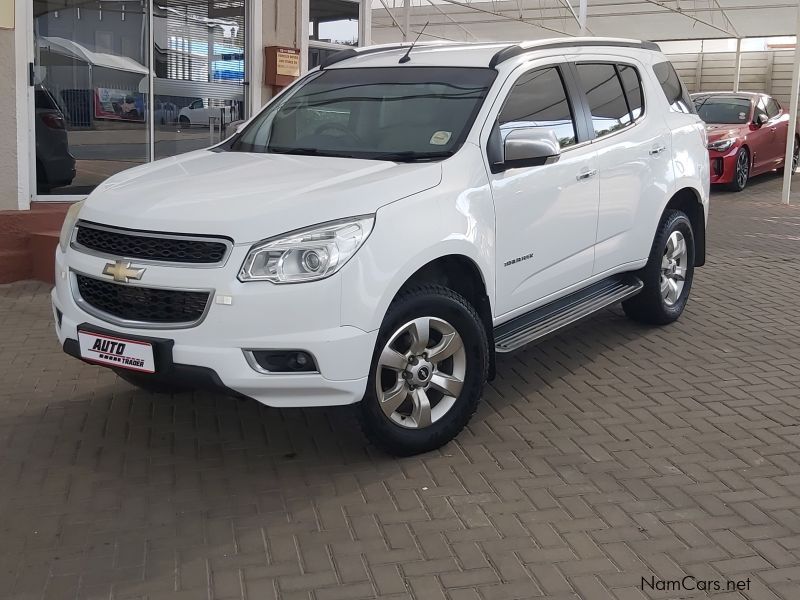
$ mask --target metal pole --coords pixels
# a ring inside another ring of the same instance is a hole
[[[405,42],[409,40],[410,26],[410,16],[411,0],[404,0],[403,7],[403,41]]]
[[[787,131],[783,182],[782,193],[782,202],[787,205],[790,203],[791,183],[793,172],[791,167],[792,163],[795,125],[797,121],[798,97],[798,89],[800,86],[800,0],[798,0],[795,49],[792,78],[792,83],[789,113],[790,111],[789,127]]]
[[[741,38],[737,38],[736,50],[735,63],[735,70],[733,88],[734,93],[739,91],[741,70]]]
[[[586,28],[588,4],[588,0],[580,0],[579,7],[579,15],[578,19],[580,27],[580,35],[585,37],[587,26]]]

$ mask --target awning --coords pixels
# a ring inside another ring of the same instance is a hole
[[[41,36],[36,39],[39,49],[55,53],[85,62],[93,66],[140,74],[146,77],[149,72],[146,67],[132,58],[91,51],[87,48],[71,40],[58,37]]]

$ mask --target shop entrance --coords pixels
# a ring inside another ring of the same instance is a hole
[[[230,123],[245,118],[246,44],[246,0],[58,0],[33,0],[33,62],[30,75],[33,83],[36,191],[38,201],[86,195],[111,175],[145,162],[209,146],[224,137]]]

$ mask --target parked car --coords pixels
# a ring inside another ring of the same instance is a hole
[[[789,129],[789,114],[777,100],[765,94],[744,92],[705,92],[692,95],[696,110],[707,126],[711,179],[711,184],[721,184],[733,191],[743,191],[750,177],[777,169],[782,169],[784,165],[787,133]],[[800,150],[800,129],[795,125],[793,134],[795,138],[792,165],[793,172],[797,169]]]
[[[67,215],[56,257],[56,287],[52,297],[59,341],[69,355],[111,368],[136,386],[163,391],[186,385],[227,389],[277,408],[359,403],[364,432],[378,445],[398,455],[429,451],[451,440],[471,418],[499,353],[513,351],[620,300],[628,317],[660,326],[677,320],[687,304],[696,266],[704,265],[709,179],[704,127],[674,69],[653,43],[603,38],[575,38],[512,44],[386,46],[342,51],[291,86],[230,138],[216,147],[133,168],[113,176]]]
[[[187,106],[180,109],[178,119],[180,125],[185,128],[196,125],[200,125],[208,127],[211,119],[213,118],[217,120],[217,127],[221,118],[223,123],[227,123],[231,121],[231,107],[227,106],[219,107],[213,107],[207,104],[201,99],[197,99]]]
[[[69,151],[68,136],[65,117],[56,100],[45,87],[39,85],[34,89],[37,191],[42,194],[50,192],[54,187],[71,185],[76,173],[76,161]]]

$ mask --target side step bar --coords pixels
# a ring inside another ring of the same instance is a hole
[[[634,276],[625,274],[612,276],[531,311],[500,325],[494,329],[495,350],[500,353],[511,352],[533,341],[546,336],[592,314],[601,309],[626,299],[640,292],[643,286],[642,281]]]

